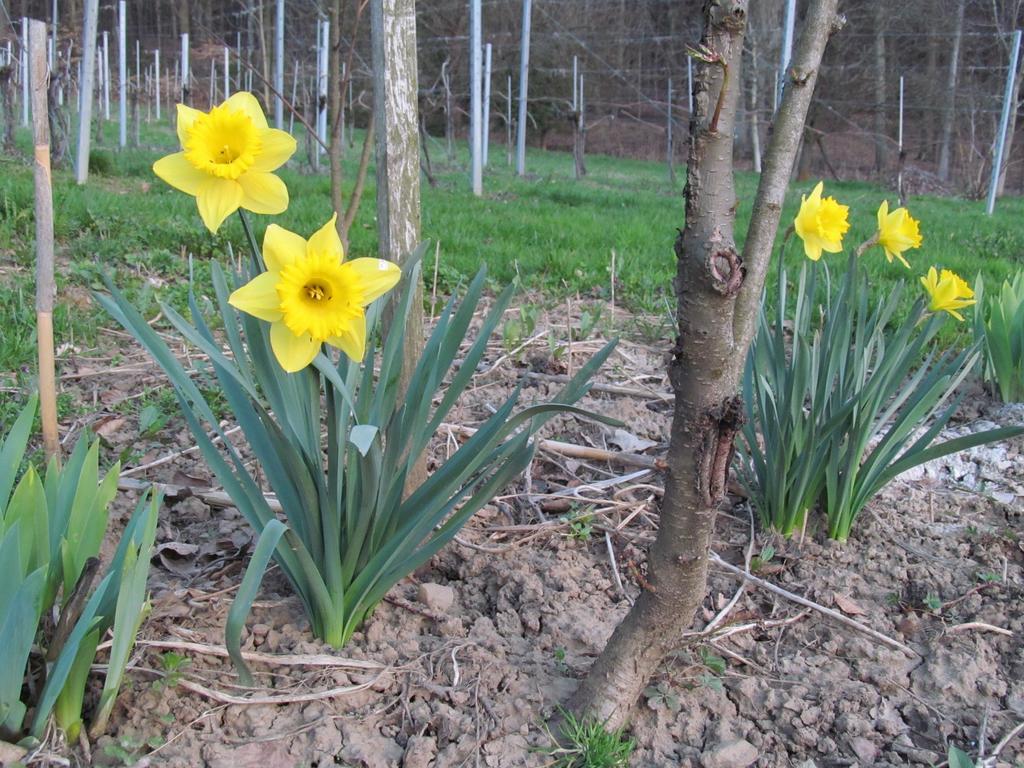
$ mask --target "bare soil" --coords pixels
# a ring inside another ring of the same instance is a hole
[[[656,472],[539,452],[529,474],[472,520],[456,542],[396,588],[340,655],[312,638],[298,601],[279,572],[271,572],[248,626],[247,649],[286,656],[287,663],[254,664],[259,689],[241,689],[228,662],[208,651],[145,643],[222,645],[225,616],[253,542],[251,532],[235,510],[210,507],[188,491],[168,499],[163,509],[151,579],[153,607],[113,719],[111,735],[69,757],[83,764],[232,768],[342,765],[362,768],[548,765],[546,719],[566,700],[644,584],[644,550],[656,530],[661,479]],[[814,524],[801,540],[782,541],[751,527],[751,510],[738,495],[721,512],[714,549],[738,566],[769,543],[776,552],[755,574],[905,643],[914,653],[905,653],[750,583],[710,635],[700,633],[738,591],[739,579],[713,567],[709,592],[696,622],[636,708],[631,734],[637,742],[633,766],[758,766],[939,765],[950,743],[987,754],[1024,719],[1024,442],[1020,439],[935,463],[897,480],[869,505],[847,545],[832,544]],[[663,364],[668,342],[626,341],[602,373],[599,381],[651,392],[649,396],[591,393],[584,405],[622,419],[621,432],[566,418],[546,430],[549,438],[657,457],[665,448],[671,414]],[[498,367],[483,375],[452,421],[472,427],[526,371],[555,375],[581,363],[599,342],[585,339],[556,355],[543,337],[510,355],[496,345],[488,359]],[[142,380],[160,380],[140,357],[123,351],[132,376],[87,375],[71,381],[81,399],[101,409],[83,421],[109,425],[117,398],[132,397]],[[129,419],[106,430],[112,452],[133,446],[147,462],[193,444],[176,419],[157,437],[141,438]],[[1024,422],[1024,406],[999,406],[978,394],[953,431]],[[214,485],[200,461],[188,454],[140,476],[195,488]],[[385,665],[385,670],[305,665],[295,654],[328,654]],[[271,704],[225,704],[197,692],[197,685],[220,694],[282,698]],[[1002,747],[997,765],[1024,764],[1023,734]],[[433,451],[437,462],[459,437],[440,434]],[[526,398],[558,385],[533,378]],[[89,370],[87,361],[68,359],[65,372]],[[116,509],[126,515],[136,497],[124,493]],[[620,311],[615,324],[629,335],[630,322]],[[551,328],[565,328],[565,318],[548,318]],[[327,696],[345,686],[360,690]]]

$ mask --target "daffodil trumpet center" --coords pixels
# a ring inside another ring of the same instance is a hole
[[[358,283],[336,256],[324,255],[313,255],[305,259],[285,266],[280,272],[276,287],[284,324],[297,336],[308,335],[319,341],[324,341],[344,334],[362,313],[363,293]]]
[[[199,114],[192,125],[188,128],[184,148],[185,157],[196,169],[224,179],[237,179],[251,167],[262,148],[259,132],[249,115],[240,110],[234,110],[224,104],[213,108],[208,114]]]

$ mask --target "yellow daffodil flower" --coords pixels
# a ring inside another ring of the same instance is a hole
[[[800,209],[794,223],[795,232],[803,241],[806,256],[815,262],[821,258],[822,252],[837,253],[842,251],[842,238],[849,228],[848,215],[848,206],[841,205],[832,197],[822,198],[823,182],[819,182],[814,188],[810,196],[802,196]]]
[[[972,289],[962,278],[950,270],[943,269],[940,276],[935,267],[931,267],[927,275],[920,278],[923,285],[930,298],[929,310],[933,312],[945,311],[957,319],[963,321],[963,317],[957,310],[967,307],[976,303]]]
[[[228,303],[240,310],[271,323],[270,340],[274,355],[286,372],[298,372],[310,364],[324,343],[337,347],[354,360],[361,361],[365,353],[366,331],[364,307],[396,285],[401,275],[399,267],[391,262],[374,258],[359,258],[345,262],[341,242],[335,226],[336,215],[307,241],[298,235],[273,224],[266,229],[262,251],[268,269],[231,294]]]
[[[270,128],[260,105],[250,92],[238,92],[206,113],[181,104],[177,104],[177,132],[183,151],[161,158],[153,166],[154,173],[171,186],[196,197],[199,211],[204,223],[211,232],[216,232],[226,218],[240,207],[261,214],[279,214],[287,208],[289,200],[287,188],[273,172],[286,162],[296,150],[296,140],[284,131]]]
[[[877,212],[878,230],[877,238],[878,244],[882,246],[888,260],[891,264],[894,257],[899,259],[908,269],[910,265],[903,255],[904,251],[921,247],[922,239],[919,228],[919,221],[913,218],[905,208],[901,207],[889,213],[887,200],[883,200]]]

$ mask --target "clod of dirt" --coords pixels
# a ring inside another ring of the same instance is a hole
[[[747,740],[733,740],[720,744],[702,756],[702,765],[706,768],[745,768],[756,762],[759,756],[757,748]]]
[[[434,583],[427,582],[419,585],[418,592],[418,600],[427,607],[436,612],[443,613],[448,611],[453,606],[455,599],[455,592],[450,586]]]

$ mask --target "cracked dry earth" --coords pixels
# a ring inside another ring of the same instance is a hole
[[[111,735],[92,745],[91,764],[228,768],[339,765],[361,768],[549,765],[543,721],[572,692],[643,584],[644,550],[656,527],[661,478],[655,474],[541,452],[527,477],[475,517],[456,542],[396,588],[339,656],[368,665],[313,666],[297,654],[336,654],[312,638],[298,602],[279,573],[270,572],[248,626],[244,647],[288,660],[254,664],[259,689],[240,690],[229,664],[204,646],[222,644],[224,617],[253,541],[237,511],[209,506],[194,495],[171,496],[164,506],[151,580],[154,606],[114,717]],[[1017,440],[941,460],[898,479],[868,506],[847,545],[833,545],[812,525],[803,542],[777,540],[758,531],[752,552],[770,543],[776,554],[756,571],[761,578],[836,610],[912,648],[910,655],[749,583],[711,637],[696,634],[736,595],[739,579],[715,566],[693,633],[683,637],[634,712],[635,766],[940,766],[950,742],[972,753],[991,752],[1024,718],[1024,440]],[[558,421],[544,436],[581,444],[657,454],[666,444],[670,417],[664,399],[593,393],[584,405],[622,418],[629,430],[617,433],[573,420]],[[666,392],[659,349],[627,343],[602,374],[604,381]],[[469,394],[452,422],[477,424],[531,362],[535,370],[558,371],[523,357],[521,366],[506,364]],[[725,560],[742,565],[750,542],[750,514],[743,499],[733,498],[720,517],[714,548]],[[974,397],[975,407],[950,428],[953,433],[1024,421],[1024,405],[1002,406]],[[149,473],[148,478],[193,486],[212,485],[202,465],[184,456]],[[186,433],[168,430],[146,459],[192,444]],[[1003,745],[996,766],[1024,765],[1024,737]],[[263,698],[270,703],[223,704],[199,690]],[[436,441],[435,461],[457,440],[449,434]],[[117,431],[108,437],[115,448],[139,436]],[[575,526],[564,519],[582,512],[591,516]],[[118,510],[126,513],[135,500],[125,495]]]

